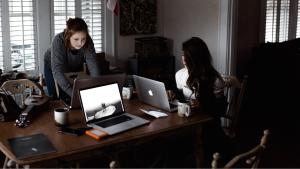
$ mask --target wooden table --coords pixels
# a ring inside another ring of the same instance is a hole
[[[202,166],[203,153],[201,146],[201,125],[206,122],[212,120],[212,117],[206,114],[198,112],[194,112],[194,114],[188,118],[178,117],[177,112],[171,113],[170,112],[168,117],[156,119],[150,117],[139,110],[139,108],[149,109],[154,107],[143,104],[136,100],[125,100],[124,102],[126,111],[133,114],[146,118],[151,119],[151,123],[116,135],[107,137],[102,140],[97,141],[86,135],[80,136],[75,136],[58,133],[58,128],[54,125],[53,112],[54,108],[63,107],[62,101],[52,101],[41,111],[37,113],[27,128],[19,128],[14,125],[14,122],[1,122],[0,125],[1,132],[0,137],[0,149],[8,158],[20,165],[30,165],[56,159],[73,156],[80,154],[87,154],[91,152],[99,151],[107,148],[121,145],[123,143],[127,143],[132,141],[141,140],[176,131],[181,128],[190,127],[197,130],[196,131],[199,135],[197,140],[195,140],[198,146],[196,151],[197,155],[197,165]],[[10,138],[34,134],[38,133],[42,133],[46,135],[53,144],[57,150],[57,152],[46,154],[20,160],[15,157],[10,148],[7,139]],[[71,128],[84,127],[84,116],[80,109],[75,110],[70,110],[69,123]]]

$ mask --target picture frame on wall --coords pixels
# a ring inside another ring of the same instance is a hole
[[[157,32],[157,1],[155,0],[121,0],[119,1],[120,5],[120,34],[124,36],[125,35],[146,34],[153,34]]]

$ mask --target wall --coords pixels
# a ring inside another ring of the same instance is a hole
[[[238,76],[242,76],[242,75],[247,73],[248,65],[248,64],[251,59],[253,48],[257,47],[260,43],[261,38],[263,37],[260,37],[262,29],[261,29],[263,25],[261,20],[262,12],[261,8],[262,4],[263,3],[259,0],[253,0],[249,1],[239,1],[238,8],[238,12],[237,17],[238,15],[237,34],[236,42],[237,66],[237,72]]]
[[[210,50],[216,65],[223,65],[219,63],[220,59],[218,56],[219,42],[219,27],[220,17],[219,19],[220,4],[219,0],[157,0],[158,6],[158,33],[149,36],[163,36],[173,40],[173,53],[176,57],[176,70],[182,67],[181,62],[181,46],[182,42],[186,40],[192,36],[197,36],[202,38],[207,44]],[[139,37],[143,37],[147,35],[123,36],[119,36],[119,18],[116,18],[116,42],[115,55],[118,62],[122,66],[126,65],[127,58],[134,54],[134,38]]]
[[[182,50],[182,42],[193,36],[197,36],[203,39],[207,44],[212,56],[214,61],[218,60],[217,56],[218,50],[218,44],[219,22],[219,0],[164,0],[163,7],[163,19],[164,27],[163,31],[164,36],[173,40],[174,42],[174,47],[173,52],[176,57],[176,69],[182,68],[181,60]]]

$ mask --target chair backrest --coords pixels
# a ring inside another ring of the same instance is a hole
[[[12,95],[12,96],[20,107],[20,108],[24,108],[25,106],[25,99],[29,96],[33,94],[43,95],[44,93],[43,88],[37,83],[35,83],[28,79],[19,79],[15,80],[9,80],[3,83],[1,87],[7,94]]]
[[[225,83],[225,95],[227,96],[229,104],[225,115],[221,119],[222,123],[222,127],[225,129],[225,133],[230,137],[235,137],[239,114],[241,109],[242,101],[243,100],[247,82],[247,76],[246,74],[243,78],[242,82],[241,82],[234,76],[222,76]]]
[[[226,163],[224,167],[221,167],[220,164],[221,155],[217,152],[213,154],[213,160],[211,164],[213,169],[218,168],[252,168],[254,169],[259,167],[260,160],[261,160],[264,154],[269,139],[270,131],[268,130],[264,130],[263,135],[260,141],[260,144],[256,146],[250,150],[244,153],[239,154],[234,157],[228,162]]]

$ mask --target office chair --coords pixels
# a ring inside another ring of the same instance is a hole
[[[223,79],[225,82],[225,95],[228,99],[229,103],[225,114],[221,119],[222,126],[224,130],[225,134],[231,138],[234,138],[236,135],[236,129],[241,108],[242,101],[244,97],[244,95],[246,88],[247,80],[248,76],[246,74],[243,78],[242,82],[241,82],[234,76],[226,76],[222,75]]]
[[[261,160],[264,155],[264,153],[266,149],[270,133],[270,131],[268,130],[264,130],[263,135],[260,141],[260,144],[256,146],[250,150],[244,153],[239,154],[237,155],[224,165],[224,167],[221,167],[220,164],[221,155],[217,152],[213,154],[213,159],[211,164],[212,168],[212,169],[221,168],[250,168],[255,169],[259,167],[260,160]]]

